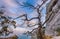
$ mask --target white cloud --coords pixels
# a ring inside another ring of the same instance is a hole
[[[22,34],[28,31],[29,31],[31,30],[24,28],[18,27],[13,30],[14,32],[14,34]]]
[[[18,14],[16,14],[16,12],[14,10],[12,10],[12,7],[13,9],[17,7],[17,4],[13,2],[13,0],[0,0],[0,3],[1,5],[0,5],[0,8],[2,6],[6,7],[4,8],[6,10],[4,14],[8,16],[12,16],[12,17],[18,16]],[[10,9],[11,9],[11,10]],[[13,12],[12,12],[13,11]],[[14,13],[15,12],[15,13]]]
[[[6,5],[10,7],[16,7],[16,3],[13,2],[13,0],[2,0],[5,4]]]

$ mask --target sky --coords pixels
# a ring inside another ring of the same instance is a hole
[[[17,1],[22,4],[23,2],[27,2],[35,6],[38,4],[41,4],[43,2],[40,0],[0,0],[0,7],[4,6],[6,8],[4,9],[5,11],[4,15],[6,16],[10,16],[14,18],[20,16],[22,14],[27,13],[28,14],[28,18],[31,18],[37,16],[37,12],[34,10],[28,7],[22,7],[15,2]],[[26,25],[24,26],[25,25],[21,26],[19,25],[22,24],[23,21],[19,19],[16,19],[17,24],[17,28],[15,30],[14,28],[14,33],[16,30],[16,33],[20,32],[18,33],[23,33],[27,31],[31,31],[29,30],[37,27],[37,26],[30,28],[26,27]],[[43,10],[42,11],[42,17],[43,15],[42,20],[43,22],[45,19],[46,8],[46,4],[41,7],[45,9]],[[31,23],[33,23],[33,24],[37,22],[37,20],[32,20]],[[47,3],[48,3],[48,2],[47,1]],[[18,20],[19,20],[19,21],[18,22]],[[23,31],[22,32],[22,30],[23,30]]]

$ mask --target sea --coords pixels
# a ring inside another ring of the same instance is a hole
[[[18,39],[31,39],[31,36],[27,35],[18,35]]]

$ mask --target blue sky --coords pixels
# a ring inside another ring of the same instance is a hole
[[[28,7],[24,7],[20,8],[22,7],[20,6],[17,4],[16,4],[15,0],[6,0],[0,0],[0,4],[1,4],[0,6],[5,6],[10,12],[15,13],[19,13],[20,15],[20,11],[24,11],[25,13],[29,13],[33,12],[33,9],[32,9]],[[38,1],[36,0],[16,0],[17,1],[20,3],[23,2],[27,2],[35,6],[36,5]],[[45,12],[45,10],[42,11]],[[3,2],[4,3],[2,3],[2,2]]]
[[[5,14],[6,15],[13,17],[17,17],[22,14],[25,13],[27,13],[29,18],[36,16],[37,16],[37,12],[34,10],[28,7],[27,9],[27,7],[23,7],[23,8],[15,2],[15,0],[4,0],[0,0],[0,7],[3,6],[4,6],[6,11]],[[41,4],[41,1],[39,0],[16,0],[17,1],[22,4],[22,2],[27,2],[35,6],[37,5],[38,4],[36,3]],[[42,21],[46,20],[45,19],[46,7],[45,8],[46,4],[42,6],[43,8],[42,12],[43,18],[42,16]],[[28,31],[30,29],[25,27],[26,28],[23,28],[19,27],[21,28],[16,27],[18,28],[14,29],[17,30],[21,29],[20,30],[22,33],[24,31]],[[18,26],[19,26],[19,24],[21,20],[18,22],[19,18],[17,21],[16,19],[17,23]],[[33,20],[33,21],[30,22],[33,23],[37,20]],[[25,30],[24,30],[22,31],[21,30],[24,29],[25,29]],[[34,28],[33,26],[32,29]]]

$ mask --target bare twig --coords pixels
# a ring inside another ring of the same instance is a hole
[[[15,20],[21,17],[23,17],[27,14],[22,14],[24,15],[21,15],[13,19],[14,20]]]

